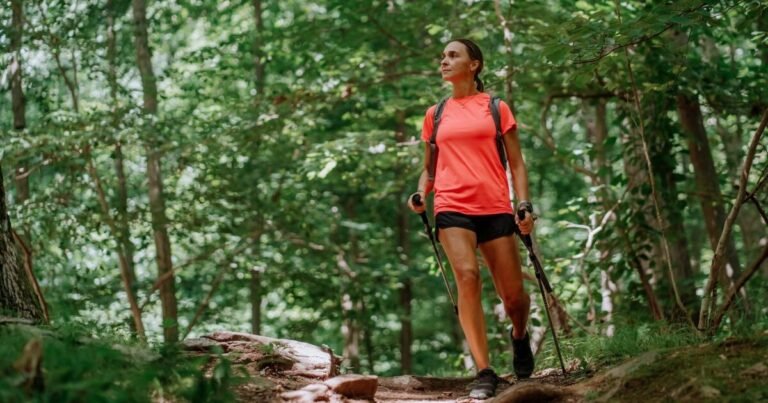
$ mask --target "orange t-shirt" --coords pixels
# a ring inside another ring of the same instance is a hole
[[[434,206],[435,214],[442,212],[457,212],[469,215],[487,215],[513,212],[509,195],[509,187],[504,167],[501,165],[495,140],[496,128],[490,109],[490,95],[485,92],[458,99],[449,98],[443,110],[436,141],[439,151],[436,169],[434,187],[435,195]],[[506,134],[517,127],[515,119],[508,105],[501,100],[499,109],[501,121],[502,133]],[[429,142],[431,138],[436,104],[427,110],[422,127],[422,141]]]

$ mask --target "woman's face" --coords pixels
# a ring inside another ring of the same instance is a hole
[[[441,60],[440,69],[443,80],[454,82],[467,79],[474,80],[474,73],[480,64],[479,60],[471,60],[469,56],[468,50],[464,44],[460,42],[450,42],[445,48],[441,55]]]

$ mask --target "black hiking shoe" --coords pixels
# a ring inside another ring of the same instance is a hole
[[[474,381],[472,382],[469,397],[475,399],[487,399],[494,396],[500,379],[494,371],[490,368],[487,368],[480,371],[476,376]]]
[[[518,379],[529,378],[533,372],[534,368],[534,357],[530,345],[530,339],[527,331],[523,339],[517,340],[512,336],[513,332],[510,330],[510,337],[512,340],[514,356],[513,359],[513,363],[514,371]]]

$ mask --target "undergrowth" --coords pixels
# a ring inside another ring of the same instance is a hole
[[[666,321],[641,321],[631,317],[620,317],[615,320],[615,332],[612,337],[601,335],[589,335],[583,332],[570,337],[563,337],[559,339],[564,361],[569,362],[576,359],[582,369],[608,366],[649,351],[665,350],[708,343],[716,343],[731,338],[752,338],[768,328],[768,309],[758,308],[748,315],[726,319],[716,334],[711,336],[705,336],[695,331],[686,323],[670,323]],[[560,366],[554,345],[548,332],[542,351],[537,356],[537,368],[556,368]]]
[[[142,402],[162,400],[200,402],[233,401],[230,388],[234,379],[230,373],[228,362],[222,356],[212,371],[212,376],[206,376],[201,372],[205,361],[185,355],[174,347],[149,346],[112,334],[101,334],[96,338],[90,336],[95,326],[69,324],[53,328],[10,325],[0,326],[0,402],[21,402],[25,401],[56,402]],[[23,377],[13,366],[28,342],[38,338],[42,343],[43,384],[36,388],[23,388]]]

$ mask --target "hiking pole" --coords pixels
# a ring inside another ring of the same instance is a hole
[[[446,276],[445,270],[442,263],[442,260],[433,235],[432,229],[427,216],[426,211],[419,213],[425,228],[425,231],[431,242],[444,282],[446,288],[448,292],[449,297],[454,308],[454,312],[458,317],[458,308]],[[414,206],[422,206],[423,202],[420,194],[414,194],[411,200]]]
[[[540,262],[533,250],[532,240],[530,235],[525,235],[520,232],[518,227],[518,233],[528,251],[530,260],[534,266],[535,273],[546,311],[553,338],[563,374],[564,377],[566,373],[555,328],[553,324],[545,291],[551,294],[553,291]],[[517,210],[518,218],[522,221],[525,216],[525,210],[521,209]]]

